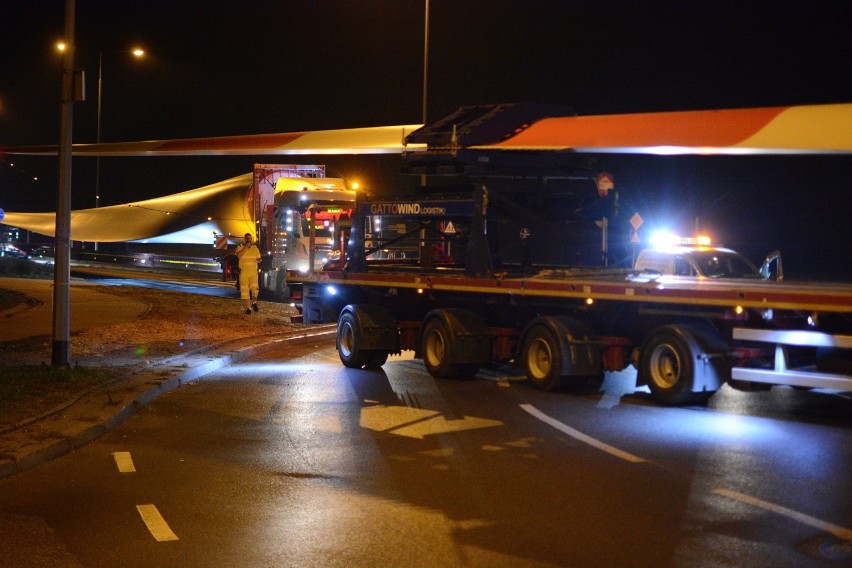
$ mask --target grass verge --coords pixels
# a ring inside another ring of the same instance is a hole
[[[28,259],[23,259],[7,257],[0,257],[0,276],[13,277],[44,278],[48,278],[53,276],[53,265],[45,263],[38,263]]]
[[[44,414],[59,405],[72,399],[87,389],[117,377],[122,373],[126,373],[126,369],[111,368],[76,367],[68,368],[56,367],[45,365],[0,366],[0,426],[9,426],[18,422]]]

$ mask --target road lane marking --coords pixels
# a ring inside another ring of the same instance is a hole
[[[160,542],[169,541],[176,541],[178,538],[168,525],[157,509],[154,504],[146,504],[144,505],[137,505],[136,507],[140,514],[149,531],[156,540]]]
[[[782,515],[799,522],[829,533],[841,539],[852,542],[852,530],[832,524],[799,512],[728,489],[724,488],[716,488],[714,493]]]
[[[528,404],[521,404],[520,407],[528,413],[549,425],[579,441],[585,443],[614,456],[632,463],[642,463],[647,460],[624,451],[604,443],[568,426],[545,414],[533,406]]]
[[[461,432],[474,429],[503,426],[503,422],[483,418],[468,416],[449,419],[440,412],[405,406],[392,406],[376,405],[362,408],[358,424],[363,428],[379,432],[420,439],[424,439],[428,436]]]
[[[131,457],[130,452],[113,452],[113,457],[120,473],[135,473],[136,470]]]

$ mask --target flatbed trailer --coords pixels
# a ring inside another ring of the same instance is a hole
[[[637,385],[647,384],[655,400],[674,406],[704,400],[726,383],[740,389],[762,389],[774,384],[852,391],[852,285],[844,284],[670,276],[632,269],[629,225],[637,229],[630,211],[620,211],[611,176],[581,167],[571,152],[542,153],[533,148],[506,154],[482,146],[482,139],[524,130],[532,121],[523,108],[465,108],[408,136],[406,142],[427,144],[427,151],[405,154],[403,172],[432,180],[410,193],[356,204],[341,260],[320,271],[299,275],[287,272],[305,323],[337,323],[337,347],[342,363],[348,367],[377,368],[392,354],[411,349],[434,377],[470,377],[486,364],[511,363],[522,368],[531,385],[544,391],[588,383],[609,371],[620,371],[632,365],[637,369]]]
[[[774,384],[852,391],[850,356],[852,345],[852,286],[841,284],[737,281],[662,276],[619,269],[548,269],[521,276],[472,277],[440,270],[425,271],[376,263],[363,272],[332,270],[301,276],[304,323],[338,323],[337,346],[344,364],[351,367],[379,367],[392,355],[408,349],[423,359],[430,373],[439,377],[469,376],[492,362],[511,362],[523,367],[532,386],[548,391],[634,365],[638,371],[637,384],[648,384],[655,399],[664,404],[683,404],[707,398],[724,383],[747,390]]]

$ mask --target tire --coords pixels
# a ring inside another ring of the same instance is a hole
[[[672,406],[683,405],[699,399],[703,393],[692,393],[695,369],[693,354],[686,340],[673,329],[661,329],[654,332],[645,343],[640,354],[639,371],[647,383],[655,400],[662,404]]]
[[[445,322],[439,318],[432,318],[426,324],[423,331],[421,347],[424,364],[427,370],[433,377],[442,378],[455,378],[461,375],[461,368],[449,362],[453,339],[452,334]]]
[[[286,282],[286,273],[281,267],[276,273],[275,279],[274,298],[278,301],[283,302],[289,299],[291,295],[290,289]]]
[[[559,341],[549,329],[541,324],[532,328],[526,336],[522,349],[522,358],[528,381],[535,389],[547,391],[556,390],[564,386],[565,379],[561,375],[561,367],[562,355]]]
[[[338,322],[336,344],[340,360],[347,368],[363,368],[368,361],[371,352],[360,350],[358,346],[357,327],[357,323],[353,314],[347,311],[342,314]]]
[[[370,351],[368,353],[367,359],[364,365],[364,368],[369,369],[375,369],[379,368],[384,365],[387,360],[389,356],[388,352],[384,350],[376,350]]]

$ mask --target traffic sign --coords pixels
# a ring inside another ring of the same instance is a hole
[[[5,215],[5,213],[4,211],[1,207],[0,209],[0,221],[1,223],[3,219]]]
[[[636,230],[638,230],[640,226],[644,223],[644,221],[637,211],[631,218],[629,222],[632,227]]]
[[[614,180],[613,175],[607,172],[603,172],[599,174],[596,180],[596,185],[598,190],[602,192],[607,192],[610,190],[614,189]]]

